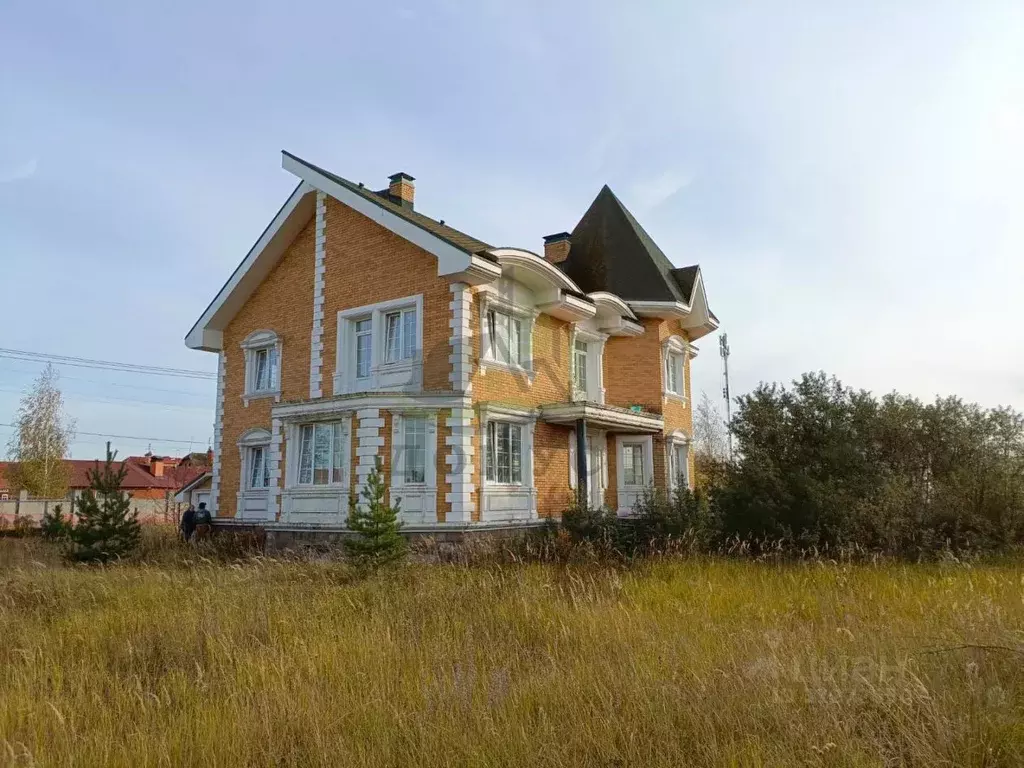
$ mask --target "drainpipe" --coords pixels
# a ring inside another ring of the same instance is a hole
[[[585,418],[579,418],[576,423],[577,499],[579,507],[589,507],[587,460],[586,448],[587,444],[587,424]]]

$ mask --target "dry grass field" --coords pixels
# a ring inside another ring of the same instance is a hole
[[[536,766],[761,765],[1020,765],[1024,749],[1024,578],[1018,565],[777,565],[713,559],[652,562],[629,570],[523,565],[480,567],[413,564],[360,580],[340,563],[257,560],[228,564],[181,554],[102,569],[64,567],[42,543],[0,539],[0,765]]]

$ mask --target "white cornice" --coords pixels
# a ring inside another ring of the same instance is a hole
[[[287,420],[293,420],[306,417],[319,417],[366,409],[405,410],[426,410],[444,408],[466,408],[471,406],[471,398],[452,394],[435,394],[362,393],[326,399],[277,404],[272,409],[272,417]]]

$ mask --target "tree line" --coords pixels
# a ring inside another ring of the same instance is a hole
[[[766,383],[736,400],[737,409],[729,427],[734,440],[734,460],[727,458],[723,424],[706,396],[695,410],[696,498],[669,502],[680,521],[696,529],[707,542],[720,545],[727,541],[782,542],[796,547],[819,549],[854,547],[875,551],[912,555],[947,549],[954,551],[997,551],[1024,544],[1024,415],[1009,407],[983,408],[952,396],[929,403],[896,392],[882,396],[844,386],[837,378],[821,373],[807,373],[789,387]]]

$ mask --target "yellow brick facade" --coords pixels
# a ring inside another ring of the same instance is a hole
[[[324,221],[322,392],[325,399],[333,396],[338,340],[338,311],[421,294],[423,298],[423,392],[454,394],[451,381],[451,282],[439,275],[436,257],[328,196]],[[272,330],[281,342],[281,404],[309,401],[315,283],[316,239],[314,218],[302,229],[275,266],[223,331],[224,367],[218,516],[234,516],[242,470],[237,441],[251,427],[273,431],[271,412],[275,398],[244,400],[245,356],[241,343],[254,330]],[[543,313],[532,324],[533,377],[492,365],[481,366],[481,317],[483,298],[474,290],[470,313],[473,433],[471,520],[480,521],[484,465],[482,432],[477,406],[484,403],[532,408],[571,400],[572,324]],[[604,345],[603,372],[606,404],[627,408],[638,405],[664,417],[666,434],[676,429],[692,433],[691,397],[684,402],[663,397],[661,344],[671,333],[686,337],[676,322],[645,319],[641,337],[610,337]],[[533,427],[533,463],[537,513],[543,517],[560,514],[571,501],[568,427],[538,422]],[[437,410],[436,448],[437,522],[450,521],[452,484],[445,479],[453,470],[448,463],[451,409]],[[381,408],[383,444],[378,451],[387,481],[390,477],[393,412]],[[616,442],[614,433],[607,434],[608,482],[604,503],[616,508]],[[656,434],[653,455],[654,483],[664,488],[666,479],[665,440]],[[349,452],[350,490],[358,494],[356,474],[359,420],[352,416]],[[283,487],[288,445],[280,444],[279,487]],[[690,364],[685,364],[686,393],[690,395]]]

